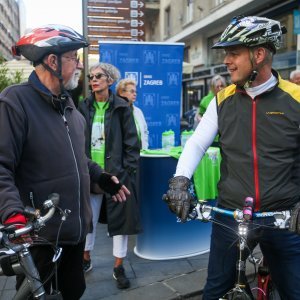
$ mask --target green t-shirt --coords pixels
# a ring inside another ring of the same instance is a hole
[[[92,126],[91,139],[91,156],[92,160],[102,167],[104,170],[105,166],[105,133],[104,126],[105,112],[108,107],[109,107],[109,103],[107,102],[96,102],[95,100],[94,105],[95,109],[95,113]]]
[[[213,92],[211,90],[205,97],[204,96],[200,102],[199,109],[199,113],[202,117],[203,116],[209,104],[214,97],[215,96]]]
[[[208,106],[212,100],[215,96],[213,92],[211,91],[204,97],[203,97],[200,103],[199,108],[199,113],[202,117],[206,111]],[[214,141],[217,142],[218,142],[219,138],[219,135],[216,136]]]

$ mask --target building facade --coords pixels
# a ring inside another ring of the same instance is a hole
[[[299,1],[295,0],[183,0],[160,0],[159,27],[160,41],[171,42],[185,42],[184,61],[193,65],[193,71],[189,74],[184,74],[183,79],[183,103],[182,111],[184,112],[190,109],[195,101],[199,101],[208,92],[210,78],[217,74],[224,75],[229,80],[226,68],[223,63],[223,52],[219,50],[214,50],[210,48],[218,39],[223,31],[234,16],[241,15],[249,16],[254,15],[272,18],[278,20],[287,28],[288,32],[284,37],[282,48],[278,52],[274,58],[274,66],[280,73],[283,78],[288,78],[290,71],[296,68],[297,46],[297,35],[293,33],[294,22],[293,11],[299,9]]]
[[[11,48],[16,42],[20,36],[20,29],[19,10],[19,6],[17,1],[13,0],[0,0],[0,54],[5,60],[9,60],[13,58],[11,52]]]

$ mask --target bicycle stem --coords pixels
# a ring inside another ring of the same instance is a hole
[[[246,243],[248,232],[248,224],[247,222],[243,222],[238,225],[239,237],[239,241],[238,246],[239,244],[238,260],[236,266],[236,272],[237,284],[241,289],[245,289],[247,284],[246,275],[246,260],[248,256],[246,252]]]

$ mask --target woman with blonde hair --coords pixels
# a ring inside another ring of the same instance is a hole
[[[116,89],[117,95],[123,98],[127,101],[128,101],[133,110],[133,113],[136,126],[139,138],[141,145],[141,149],[148,149],[148,137],[149,133],[146,121],[143,113],[141,109],[134,105],[134,103],[136,100],[137,92],[136,87],[136,83],[134,80],[127,78],[128,79],[123,79],[119,81],[116,87]]]

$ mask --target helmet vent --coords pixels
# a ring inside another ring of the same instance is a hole
[[[271,32],[273,33],[276,32],[280,32],[281,29],[280,28],[277,24],[275,26],[274,24],[271,28]]]

